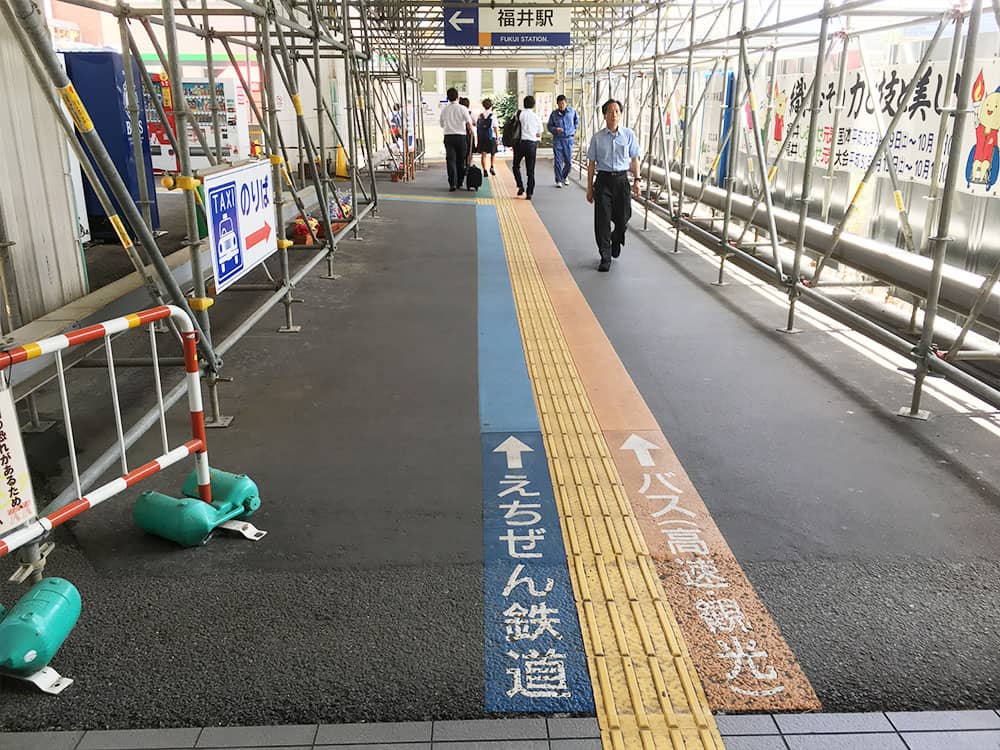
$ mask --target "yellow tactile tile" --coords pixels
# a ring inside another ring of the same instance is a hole
[[[613,460],[565,341],[503,179],[492,182],[495,197],[477,202],[497,207],[529,372],[532,380],[564,534],[604,747],[625,750],[724,748],[679,626],[670,610]]]

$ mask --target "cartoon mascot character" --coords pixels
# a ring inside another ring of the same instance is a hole
[[[978,123],[976,127],[976,143],[969,155],[966,172],[967,183],[984,185],[989,189],[993,187],[1000,175],[1000,150],[998,150],[998,134],[1000,134],[1000,88],[985,96],[985,87],[982,70],[971,89],[973,102],[982,102],[978,114]]]
[[[787,94],[781,91],[775,86],[774,91],[775,115],[773,133],[774,141],[779,142],[783,141],[784,133],[785,116],[787,111],[788,99]]]

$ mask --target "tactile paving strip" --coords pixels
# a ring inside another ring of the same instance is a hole
[[[610,452],[573,361],[502,178],[493,181],[495,200],[480,200],[497,207],[529,371],[534,389],[574,586],[604,746],[618,750],[725,748],[677,622],[664,598],[662,587]]]

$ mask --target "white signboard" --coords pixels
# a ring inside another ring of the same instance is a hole
[[[246,165],[207,176],[204,181],[208,231],[212,255],[216,289],[220,292],[244,276],[276,251],[280,227],[276,227],[270,164],[265,161]]]
[[[2,471],[2,487],[0,487],[0,536],[5,535],[17,527],[36,517],[36,506],[26,456],[21,439],[16,410],[10,390],[3,387],[0,391],[0,471]]]

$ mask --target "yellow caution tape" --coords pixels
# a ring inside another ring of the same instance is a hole
[[[719,163],[721,156],[721,154],[717,154],[711,166],[709,172],[714,171],[717,167]]]
[[[277,246],[281,249],[286,249],[290,247],[295,243],[289,240],[282,239],[277,241]]]
[[[749,94],[749,102],[751,110],[755,112],[757,108],[756,105],[756,100],[754,95],[752,91]]]
[[[897,190],[893,192],[898,212],[902,213],[904,209],[903,200],[902,196],[901,191]]]
[[[121,219],[116,213],[108,217],[122,245],[126,250],[134,245],[133,244],[129,236]]]
[[[284,162],[282,156],[278,155],[270,155],[269,160],[272,165],[281,166]]]
[[[58,89],[61,97],[64,103],[68,109],[76,127],[81,133],[87,133],[94,130],[94,125],[85,106],[76,91],[71,82],[65,87]]]
[[[200,183],[195,177],[179,175],[175,179],[175,184],[177,188],[184,190],[196,190]]]
[[[293,105],[298,116],[303,116],[303,109],[300,96],[299,94],[295,94],[291,97]]]
[[[853,206],[857,202],[862,191],[865,185],[864,181],[861,181],[858,186],[850,204]]]
[[[214,304],[214,299],[207,297],[202,298],[200,297],[189,298],[189,304],[192,310],[201,312],[206,310]]]
[[[777,166],[775,165],[770,168],[768,175],[768,183],[772,182],[778,170]]]

